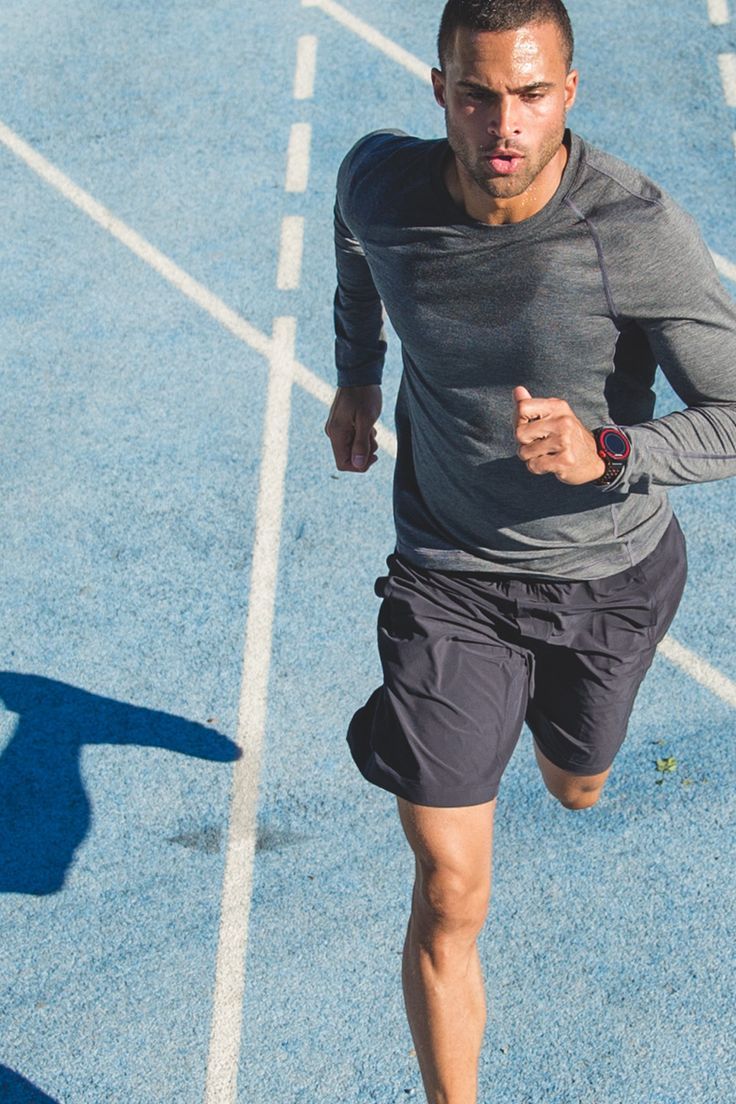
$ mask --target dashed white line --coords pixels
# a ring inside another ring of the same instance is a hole
[[[732,53],[719,54],[718,59],[722,83],[727,104],[731,107],[736,107],[736,54]]]
[[[708,11],[710,22],[715,25],[726,25],[730,20],[728,0],[708,0]]]
[[[293,193],[305,192],[308,183],[310,163],[311,125],[307,123],[294,123],[291,128],[287,156],[286,191]]]
[[[280,252],[277,280],[277,286],[279,290],[294,290],[299,288],[303,253],[304,228],[305,220],[300,216],[285,216],[282,222]]]
[[[336,20],[340,22],[362,38],[379,49],[419,77],[431,83],[430,68],[413,55],[409,54],[382,34],[347,11],[333,0],[302,0],[302,6],[319,8]],[[720,273],[736,283],[736,264],[723,257],[711,250],[711,254]],[[736,144],[736,133],[733,140]]]
[[[426,82],[431,83],[430,67],[420,59],[391,40],[333,0],[302,0],[302,6],[319,8],[390,58]]]
[[[287,460],[296,320],[288,316],[274,320],[267,402],[262,445],[259,488],[236,741],[242,753],[234,766],[215,978],[212,1021],[207,1066],[205,1104],[231,1104],[235,1101],[242,1028],[246,954],[256,830],[256,817],[262,748],[267,709],[267,696]]]
[[[313,98],[316,66],[317,37],[312,35],[304,35],[299,38],[297,48],[297,60],[293,95],[295,100],[304,100]]]

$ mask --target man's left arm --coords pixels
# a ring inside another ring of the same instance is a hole
[[[646,492],[650,484],[672,486],[713,481],[736,475],[736,305],[724,290],[713,260],[693,218],[669,199],[651,214],[649,234],[643,238],[641,252],[636,259],[636,273],[611,272],[611,287],[624,324],[639,326],[644,332],[660,368],[687,409],[634,425],[620,425],[633,444],[623,474],[610,486],[618,491]]]

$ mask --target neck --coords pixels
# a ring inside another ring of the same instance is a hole
[[[489,225],[498,225],[520,222],[539,212],[549,201],[558,189],[569,158],[569,148],[564,140],[556,153],[523,193],[509,198],[489,196],[478,186],[451,149],[444,170],[445,185],[453,199],[471,218]]]

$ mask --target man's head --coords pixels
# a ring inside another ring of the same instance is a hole
[[[567,112],[575,100],[578,75],[571,67],[574,42],[569,18],[561,0],[449,0],[443,13],[438,36],[438,51],[441,68],[431,70],[436,100],[445,110],[448,140],[461,173],[486,197],[508,200],[527,192],[560,150],[564,134]]]
[[[493,32],[513,30],[531,23],[548,22],[555,24],[560,35],[566,72],[571,71],[574,48],[574,36],[568,13],[561,0],[448,0],[442,15],[437,42],[437,48],[440,67],[444,72],[448,58],[452,54],[455,32],[459,26],[472,31],[489,31]]]

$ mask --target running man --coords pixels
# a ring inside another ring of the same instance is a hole
[[[338,283],[334,304],[338,388],[325,426],[339,471],[367,472],[375,461],[385,344],[382,305],[401,339],[403,368],[395,413],[398,449],[392,492],[397,544],[378,580],[378,646],[385,681],[353,715],[346,740],[365,779],[396,796],[401,824],[415,857],[415,880],[401,975],[406,1009],[429,1104],[475,1104],[486,1004],[476,940],[485,920],[491,894],[493,819],[500,781],[526,720],[545,786],[566,808],[580,810],[596,804],[623,740],[638,689],[677,610],[688,573],[684,538],[666,488],[736,475],[736,308],[725,292],[693,218],[641,172],[593,146],[565,126],[578,86],[569,16],[560,0],[450,0],[442,15],[432,89],[445,115],[447,139],[424,140],[391,128],[366,134],[346,154],[338,172],[335,225]],[[657,363],[686,409],[653,419]]]

